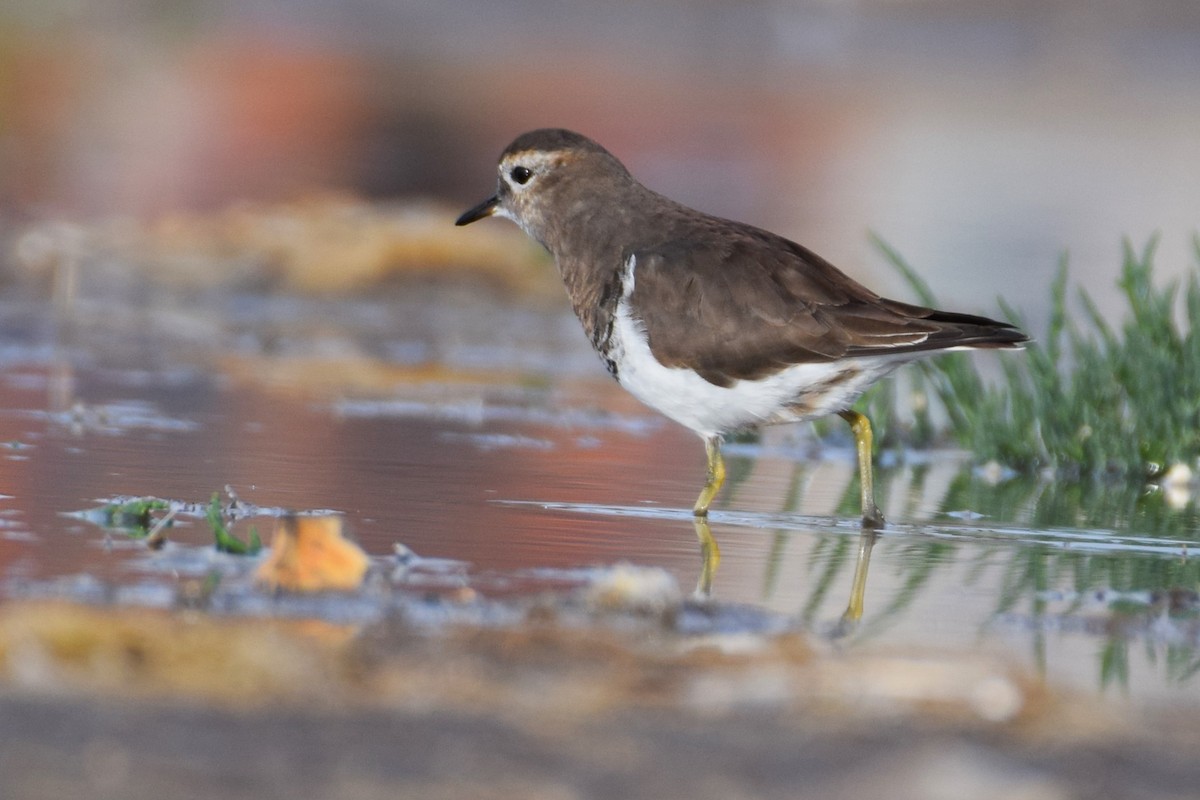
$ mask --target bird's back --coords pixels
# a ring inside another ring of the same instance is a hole
[[[625,287],[632,313],[645,328],[652,353],[665,366],[691,368],[716,384],[763,377],[797,363],[824,362],[847,358],[892,357],[903,360],[950,348],[999,348],[1019,346],[1027,338],[1009,324],[979,316],[943,311],[882,298],[799,244],[759,228],[704,214],[673,203],[662,208],[654,237],[626,246],[633,261],[632,290]]]

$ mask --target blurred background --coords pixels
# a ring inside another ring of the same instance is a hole
[[[151,220],[182,211],[214,213],[240,201],[283,202],[331,190],[369,199],[431,198],[445,203],[449,216],[491,192],[496,154],[518,133],[539,126],[573,127],[605,144],[649,186],[699,208],[781,231],[886,292],[911,297],[869,242],[869,231],[879,233],[933,282],[944,305],[990,311],[1001,293],[1037,321],[1057,259],[1069,252],[1074,276],[1104,293],[1117,273],[1122,236],[1139,246],[1160,232],[1160,271],[1179,272],[1191,264],[1200,200],[1200,5],[1191,0],[998,0],[987,2],[936,0],[670,0],[660,3],[504,1],[316,0],[6,0],[0,7],[0,230],[9,234],[36,220]]]
[[[1044,332],[1051,281],[1063,252],[1104,313],[1124,313],[1115,288],[1124,236],[1138,249],[1159,234],[1159,280],[1192,269],[1200,220],[1200,2],[1192,0],[577,0],[0,0],[0,574],[22,578],[104,575],[118,584],[151,572],[155,596],[176,597],[176,564],[68,513],[127,496],[205,501],[226,484],[262,508],[333,509],[375,557],[401,542],[418,554],[458,560],[477,573],[629,562],[668,568],[681,586],[695,585],[700,561],[689,509],[702,482],[703,458],[695,436],[647,411],[610,381],[572,316],[551,264],[513,225],[498,220],[456,229],[455,216],[494,191],[496,157],[518,133],[540,126],[569,126],[603,143],[648,186],[698,208],[791,236],[885,294],[915,297],[870,240],[876,232],[932,283],[944,308],[994,315],[1001,295]],[[992,490],[949,458],[880,476],[880,500],[893,520],[975,520],[980,509],[1016,526],[1089,525],[1091,556],[1074,533],[1044,545],[1042,533],[958,541],[940,533],[880,540],[872,575],[870,635],[976,653],[995,616],[1018,609],[1017,642],[990,626],[986,647],[1015,652],[1040,672],[1103,686],[1122,662],[1126,684],[1196,688],[1192,605],[1177,631],[1148,615],[1176,656],[1117,637],[1100,647],[1089,607],[1069,592],[1100,591],[1196,594],[1186,554],[1194,539],[1194,516],[1095,522],[1093,507],[1125,509],[1106,484],[1098,499],[1063,481],[1074,505],[1044,499],[1055,482]],[[775,531],[774,512],[856,515],[852,449],[843,424],[812,441],[805,425],[734,452],[722,511],[751,521],[723,527],[719,597],[799,614],[813,627],[840,618],[854,567],[852,526],[799,523]],[[1129,555],[1129,570],[1093,555],[1122,552],[1110,533],[1184,536]],[[1062,587],[1067,623],[1041,626],[1047,591]],[[198,521],[171,534],[207,553],[211,535]],[[397,281],[409,267],[423,276],[484,273],[484,281]],[[1061,507],[1063,518],[1019,516]]]

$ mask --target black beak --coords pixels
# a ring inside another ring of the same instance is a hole
[[[463,226],[490,216],[494,214],[500,202],[499,196],[495,195],[485,200],[462,214],[454,223],[458,226]]]

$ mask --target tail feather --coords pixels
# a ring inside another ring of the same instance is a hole
[[[904,304],[892,301],[891,305],[894,310],[922,323],[934,325],[938,328],[923,341],[901,346],[897,349],[911,351],[923,351],[964,348],[991,349],[1020,349],[1030,338],[1012,324],[977,315],[945,311]]]
[[[950,312],[934,311],[924,318],[945,327],[931,338],[935,347],[942,342],[951,347],[962,347],[966,346],[985,349],[1005,349],[1018,348],[1029,341],[1029,337],[1011,324],[979,316]]]

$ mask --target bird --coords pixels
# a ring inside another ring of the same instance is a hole
[[[702,437],[707,459],[706,482],[692,509],[695,518],[704,520],[727,475],[721,449],[725,437],[771,425],[806,421],[837,413],[850,424],[858,460],[863,528],[880,528],[886,523],[874,499],[871,423],[851,405],[870,386],[907,362],[950,350],[1019,348],[1028,338],[1012,324],[974,315],[942,311],[885,298],[854,280],[808,248],[767,230],[693,209],[643,186],[613,154],[587,136],[561,128],[542,128],[519,135],[501,152],[495,193],[456,218],[459,227],[493,216],[509,219],[552,254],[573,309],[591,343],[612,376],[640,401]]]

